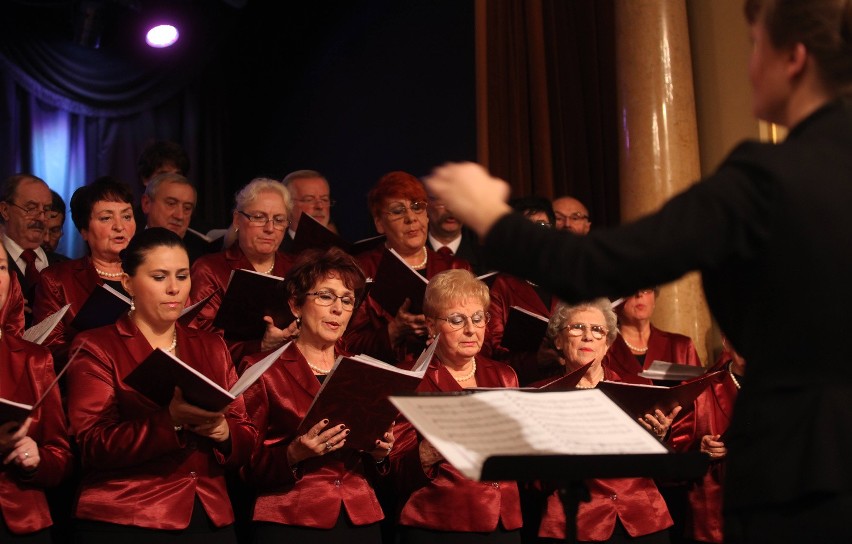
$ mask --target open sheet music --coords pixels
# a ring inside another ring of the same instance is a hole
[[[506,389],[454,394],[438,394],[403,396],[393,396],[389,399],[400,411],[447,460],[468,478],[479,480],[485,460],[494,455],[555,455],[646,454],[668,454],[668,449],[600,391],[595,389],[554,392],[536,392]]]
[[[72,304],[67,304],[38,323],[25,330],[21,337],[25,340],[41,345],[47,337],[56,327]]]

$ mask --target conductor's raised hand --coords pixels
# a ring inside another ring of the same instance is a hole
[[[328,428],[329,420],[324,418],[304,434],[299,436],[290,443],[287,448],[287,456],[288,462],[291,467],[308,458],[324,455],[342,448],[350,431],[343,423]]]
[[[180,428],[193,433],[210,438],[217,442],[225,442],[230,438],[229,426],[224,414],[220,412],[211,412],[191,404],[185,400],[180,387],[175,387],[174,395],[169,405],[169,413],[176,428]]]
[[[483,238],[496,221],[511,210],[506,201],[510,193],[509,185],[505,181],[491,176],[489,172],[479,164],[471,162],[448,163],[434,169],[425,181],[429,192],[444,201],[448,209],[452,210],[454,216],[477,232]]]

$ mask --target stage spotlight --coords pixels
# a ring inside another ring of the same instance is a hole
[[[159,48],[165,48],[174,44],[179,39],[179,31],[175,26],[168,24],[159,24],[149,29],[146,33],[145,41],[150,47]]]

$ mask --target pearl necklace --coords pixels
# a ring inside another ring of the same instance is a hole
[[[412,268],[416,269],[420,269],[424,268],[427,264],[428,258],[428,251],[427,251],[425,246],[422,248],[424,256],[423,261],[416,265],[412,265]]]
[[[269,269],[261,273],[268,275],[271,274],[275,266],[275,261],[273,258],[273,262]]]
[[[125,272],[110,273],[99,269],[99,268],[95,267],[96,273],[101,276],[103,277],[112,278],[116,278],[121,277],[124,273]]]
[[[463,376],[453,376],[456,381],[460,383],[467,381],[473,378],[475,374],[477,366],[476,365],[476,361],[474,357],[471,371],[467,374]]]
[[[628,342],[621,331],[619,329],[619,335],[620,333],[622,339],[629,349],[630,349],[635,352],[642,353],[643,353],[647,352],[649,348],[647,346],[643,348],[634,346]]]
[[[177,340],[177,336],[176,329],[175,327],[173,334],[173,339],[169,347],[166,348],[165,351],[173,353],[176,348]]]
[[[732,370],[732,365],[730,362],[727,369],[730,376],[736,388],[739,390],[741,389],[741,384],[740,384]]]
[[[312,364],[306,360],[307,363],[310,368],[316,373],[322,375],[326,375],[330,373],[331,369],[331,368],[327,369],[323,369],[316,366]]]
[[[599,380],[595,384],[590,386],[582,385],[581,386],[578,382],[575,386],[575,388],[580,389],[593,389],[597,387],[597,384],[605,379],[605,374],[602,368],[601,369],[601,376]]]

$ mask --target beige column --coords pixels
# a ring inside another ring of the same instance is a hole
[[[620,185],[622,222],[628,222],[655,211],[666,201],[700,178],[700,167],[689,38],[685,0],[616,0],[616,72],[618,99],[620,150]],[[698,274],[692,273],[681,279],[663,287],[653,319],[654,325],[662,329],[685,334],[693,338],[702,361],[707,364],[708,354],[707,339],[712,325]]]

